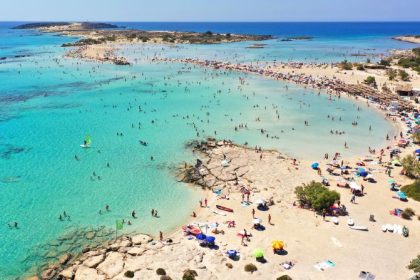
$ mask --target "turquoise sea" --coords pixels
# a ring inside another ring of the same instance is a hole
[[[394,128],[386,122],[381,114],[362,104],[345,98],[328,101],[328,96],[295,85],[238,73],[228,73],[173,63],[150,62],[152,56],[191,57],[245,62],[260,61],[340,61],[344,58],[360,59],[349,54],[367,52],[375,58],[393,48],[410,48],[414,45],[390,40],[393,35],[409,33],[419,27],[418,23],[405,24],[395,31],[371,31],[366,34],[326,34],[327,26],[304,33],[305,27],[295,27],[289,35],[314,35],[313,41],[281,42],[278,38],[268,41],[267,48],[260,50],[247,49],[248,42],[233,44],[171,47],[165,46],[129,47],[121,52],[135,63],[131,66],[119,66],[67,59],[62,57],[66,50],[58,46],[63,43],[78,39],[29,31],[9,29],[18,23],[0,23],[0,59],[0,97],[0,237],[0,279],[13,279],[46,262],[53,262],[63,252],[76,252],[89,243],[97,244],[115,236],[115,220],[121,218],[132,221],[119,233],[144,232],[156,235],[160,230],[169,231],[185,221],[201,197],[192,187],[177,182],[174,175],[177,167],[185,161],[193,162],[196,157],[184,146],[191,140],[214,136],[265,148],[275,148],[292,156],[317,160],[326,152],[341,152],[347,156],[367,153],[368,146],[379,147],[384,144],[385,134],[395,134]],[[230,25],[163,23],[157,26],[138,23],[125,24],[131,28],[168,30],[210,30],[232,32],[239,27]],[[283,37],[287,30],[275,33],[275,26],[267,25],[260,26],[256,23],[236,32],[269,33]],[[91,136],[92,147],[87,149],[80,148],[86,134]],[[158,210],[160,218],[152,218],[149,211],[153,208]],[[345,131],[344,135],[329,135],[331,130]],[[241,123],[247,124],[247,129],[233,130]],[[241,85],[238,77],[245,77],[246,85]],[[64,211],[71,217],[59,220]],[[138,219],[130,218],[133,210],[137,213]],[[359,121],[357,128],[350,125],[354,121]],[[309,121],[310,127],[303,126],[305,119]],[[139,140],[148,142],[147,146],[140,145]],[[350,149],[344,150],[344,142],[348,143]],[[18,222],[18,228],[13,228],[13,222]],[[107,203],[111,211],[104,211]],[[327,115],[336,117],[333,122]],[[262,135],[261,129],[268,131]]]

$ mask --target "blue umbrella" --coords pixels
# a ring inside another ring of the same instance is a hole
[[[197,235],[196,234],[196,238],[199,240],[205,240],[206,239],[206,235],[205,235],[201,233]]]
[[[210,243],[214,243],[216,238],[212,236],[207,236],[206,239],[206,241]]]
[[[319,165],[319,163],[314,163],[310,166],[314,169],[318,169]]]
[[[402,200],[407,200],[407,196],[406,196],[405,192],[400,191],[398,192],[397,193],[398,197]]]
[[[418,149],[416,150],[415,151],[416,154],[420,154],[420,149]]]
[[[360,167],[358,167],[357,170],[358,173],[366,172],[366,170],[364,168]]]
[[[238,252],[235,250],[228,250],[227,253],[230,258],[232,258],[236,257]]]
[[[364,171],[363,171],[358,174],[362,177],[366,177],[368,174],[368,172]]]

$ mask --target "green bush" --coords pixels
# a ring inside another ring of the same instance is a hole
[[[127,270],[124,274],[125,277],[129,278],[133,278],[134,276],[134,272],[129,270]]]
[[[295,188],[295,193],[301,205],[302,206],[307,205],[312,208],[316,211],[321,212],[322,210],[326,210],[330,208],[336,201],[340,200],[340,194],[335,191],[331,191],[320,183],[312,181],[308,184],[304,184],[303,186],[299,186]]]
[[[166,275],[162,275],[160,278],[160,280],[172,280],[172,278]]]
[[[420,163],[417,159],[417,158],[412,155],[408,155],[402,159],[401,162],[402,165],[404,169],[405,173],[408,177],[415,178],[419,177],[420,173]]]
[[[410,81],[410,78],[408,73],[404,70],[399,70],[398,73],[402,81]]]
[[[420,255],[418,255],[417,258],[413,259],[407,267],[408,269],[412,270],[416,273],[420,273]]]
[[[402,187],[401,190],[407,194],[407,196],[417,201],[420,201],[420,181],[418,180],[416,180],[413,184],[407,185]]]
[[[381,59],[379,63],[379,65],[388,66],[390,66],[390,61],[382,59]]]
[[[283,275],[279,277],[275,280],[291,280],[293,279],[289,276],[287,275]]]
[[[362,71],[366,70],[365,69],[363,64],[358,64],[357,66],[357,70]]]
[[[185,271],[184,272],[182,279],[183,280],[195,280],[195,277],[199,276],[198,275],[196,271],[194,270],[189,270],[189,269]]]
[[[346,70],[352,70],[353,66],[352,63],[351,63],[346,60],[342,61],[339,65],[341,69]]]
[[[250,272],[252,273],[258,270],[256,266],[254,264],[250,263],[250,264],[245,265],[244,269],[246,272]]]
[[[156,274],[159,275],[166,275],[166,271],[162,268],[158,268],[156,271]]]
[[[368,85],[376,87],[376,81],[375,77],[371,76],[369,76],[363,81]]]
[[[393,69],[388,69],[386,72],[387,75],[389,80],[395,80],[395,79],[397,76],[397,71]]]

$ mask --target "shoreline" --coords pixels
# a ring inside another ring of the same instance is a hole
[[[165,270],[176,276],[181,276],[181,268],[171,266],[185,266],[199,271],[200,279],[205,279],[209,278],[214,279],[235,279],[236,276],[246,279],[263,279],[268,275],[273,276],[272,271],[279,274],[284,273],[289,273],[289,271],[280,271],[277,263],[283,260],[291,260],[299,265],[295,269],[290,271],[290,275],[294,276],[299,278],[303,276],[300,265],[307,265],[314,260],[295,251],[306,249],[296,244],[300,242],[307,245],[309,252],[316,252],[307,241],[318,242],[312,236],[297,232],[296,235],[301,234],[309,240],[304,239],[300,241],[293,240],[293,235],[286,232],[281,232],[286,240],[288,252],[290,251],[291,257],[287,256],[276,258],[269,256],[269,262],[267,266],[257,264],[260,271],[254,274],[248,274],[243,272],[243,265],[249,262],[256,263],[250,256],[252,254],[250,250],[254,248],[255,243],[266,249],[272,238],[277,238],[274,234],[283,230],[282,226],[281,228],[267,226],[268,238],[259,236],[255,232],[255,240],[252,236],[252,248],[244,248],[240,247],[244,252],[244,260],[239,261],[237,265],[234,261],[234,270],[224,267],[227,263],[225,256],[219,252],[211,251],[201,248],[193,241],[184,239],[182,232],[177,228],[163,234],[166,240],[168,236],[175,241],[170,244],[166,242],[161,243],[157,241],[151,240],[145,234],[135,233],[120,236],[116,241],[111,242],[103,248],[95,249],[85,253],[80,257],[65,264],[66,267],[60,271],[55,271],[57,274],[61,273],[64,278],[69,279],[76,276],[76,279],[94,279],[89,277],[100,279],[105,276],[111,279],[120,279],[124,277],[123,272],[127,270],[134,271],[138,277],[146,277],[151,278],[156,277],[155,270],[157,265],[165,266]],[[321,230],[316,234],[322,235],[331,233],[331,228],[326,224],[319,222],[318,215],[314,225],[314,216],[312,212],[301,212],[306,210],[293,208],[290,203],[291,196],[287,196],[283,192],[282,202],[278,203],[281,209],[277,209],[277,202],[273,207],[274,211],[279,210],[275,219],[283,226],[290,225],[294,229],[303,230],[308,229],[302,226],[303,222],[309,224],[312,230]],[[292,157],[285,155],[280,151],[274,150],[262,150],[259,154],[266,156],[276,164],[279,157],[284,157],[283,162],[284,166],[276,166],[282,168],[285,166],[293,169],[289,172],[295,176],[294,179],[300,183],[304,183],[304,180],[313,178],[318,181],[320,178],[311,172],[309,166],[311,162],[304,159],[300,160],[299,169],[299,173],[293,170],[296,166],[291,166]],[[218,202],[217,198],[210,189],[202,191],[202,196],[208,198],[209,208],[197,206],[196,212],[197,218],[190,217],[186,222],[188,224],[198,220],[205,220],[211,222],[217,219],[224,219],[222,215],[214,216],[214,212],[210,212]],[[231,152],[241,158],[244,154],[253,157],[253,149],[232,143],[222,145],[216,149],[215,159],[220,161],[223,149],[228,149],[229,153]],[[330,95],[335,94],[363,103],[368,101],[365,96],[361,96],[349,94],[342,95],[332,89],[315,88]],[[244,180],[249,185],[254,185],[259,192],[253,192],[254,198],[261,196],[261,193],[268,194],[273,191],[280,191],[274,187],[270,190],[263,190],[268,184],[255,183],[255,181],[251,182]],[[331,250],[332,245],[323,240],[319,242],[324,246],[326,251],[331,252],[333,258],[339,259],[337,270],[341,269],[343,273],[343,266],[347,263]],[[323,275],[314,273],[305,267],[303,273],[308,273],[310,279],[318,279],[315,277],[338,277],[338,272],[325,271]],[[230,200],[221,200],[235,208],[235,213],[239,213],[242,208],[233,203],[239,202],[238,193],[229,191],[228,196],[232,195]],[[231,247],[239,246],[230,232],[230,235],[227,231],[226,235],[221,236],[221,247],[227,249],[228,244],[235,244]],[[238,219],[238,224],[244,225],[244,227],[249,227],[250,223],[249,212],[246,216],[237,214],[228,215]],[[375,185],[368,185],[368,190],[372,186],[372,189],[366,197],[361,198],[362,202],[365,199],[370,200],[375,187],[379,188],[386,184],[386,180],[381,176],[381,182]],[[416,221],[410,223],[410,228],[413,236],[410,236],[409,245],[416,246],[412,239],[415,241],[420,240],[418,236],[411,228],[419,229],[418,225],[414,224]],[[398,132],[405,132],[408,128],[397,116],[397,121],[387,120],[397,127]],[[353,205],[356,218],[364,217],[360,212],[370,211],[370,208],[361,203],[362,211]],[[197,260],[193,257],[187,262],[181,261],[182,264],[175,262],[181,258],[189,258],[188,254],[192,252],[202,257]],[[373,108],[386,117],[386,112],[384,106],[373,102]],[[343,230],[341,224],[336,235],[342,235],[337,238],[341,241],[346,240],[346,236],[348,232]],[[353,166],[362,156],[355,155],[354,157],[344,159]],[[384,240],[387,242],[399,242],[399,239],[393,239],[388,235],[384,238],[378,234],[380,241]],[[345,246],[350,246],[351,250],[346,251],[349,255],[355,249],[360,247],[343,242]],[[410,182],[406,177],[397,176],[400,182]],[[278,185],[285,188],[289,187],[288,191],[290,195],[290,188],[296,186],[296,184],[287,186],[279,183]],[[117,50],[115,44],[111,44],[111,48],[114,56]],[[375,238],[377,229],[373,226],[375,233],[370,233],[369,238]],[[410,147],[403,152],[407,154],[411,153],[414,148]],[[365,242],[361,235],[355,235],[358,241]],[[379,198],[384,198],[385,196],[383,191],[379,189]],[[377,271],[371,271],[374,273],[379,273],[382,279],[387,279],[385,275]],[[299,177],[301,170],[305,170],[307,174],[303,177]],[[286,223],[278,221],[278,217],[283,218],[282,213],[285,217]],[[414,202],[414,208],[419,212],[419,203]],[[293,215],[302,219],[297,225]],[[327,162],[324,159],[321,163],[322,168],[326,167]],[[142,242],[134,242],[132,238],[136,236]],[[392,139],[387,146],[393,146],[396,144]],[[167,262],[162,262],[161,258],[170,257]],[[293,71],[293,66],[282,70],[287,71]],[[401,245],[404,248],[412,248],[406,243]],[[302,84],[296,83],[297,85],[305,87],[311,84]],[[333,240],[334,245],[338,248],[332,248],[338,250],[343,247],[339,247]],[[113,60],[103,58],[102,62],[108,62]],[[375,205],[380,201],[373,200],[375,206],[382,207],[381,205]],[[265,175],[270,176],[270,172],[263,170]],[[225,225],[220,223],[220,227],[225,231]],[[401,267],[394,271],[401,272],[403,268]],[[379,216],[381,219],[386,216],[381,213]],[[92,60],[100,60],[101,58],[93,57]],[[383,202],[388,206],[390,204],[387,200]],[[372,261],[376,265],[373,267],[378,268],[377,262]],[[253,159],[253,163],[258,162],[257,158]],[[153,259],[157,262],[150,261],[145,258]],[[261,74],[266,77],[270,77],[270,75]],[[292,80],[284,80],[288,82],[295,82]],[[200,157],[206,158],[206,156],[201,154]],[[221,268],[216,265],[224,264]],[[173,252],[180,249],[180,253]],[[90,267],[85,263],[89,263],[93,267]],[[94,47],[103,47],[102,44]],[[266,224],[265,215],[263,224]],[[289,242],[292,244],[289,251]],[[223,278],[228,272],[230,275]],[[105,52],[109,51],[104,46]],[[342,200],[347,204],[347,195],[346,200]],[[381,255],[376,252],[376,257]],[[219,235],[216,235],[219,243]],[[281,74],[280,68],[277,72]],[[272,168],[271,172],[277,170]],[[130,269],[137,266],[137,269]],[[258,164],[254,167],[258,169]],[[292,214],[286,212],[290,210]],[[356,261],[359,265],[361,261]],[[208,268],[210,272],[205,272]],[[145,266],[147,269],[140,268]],[[255,74],[252,70],[250,73]],[[238,227],[235,231],[240,230]],[[287,174],[292,177],[289,173],[284,173]],[[192,187],[196,186],[192,183]],[[234,66],[233,64],[227,67]],[[273,263],[277,264],[274,267]],[[399,248],[394,250],[401,250]],[[333,189],[336,189],[334,185]],[[209,267],[206,267],[207,263]]]

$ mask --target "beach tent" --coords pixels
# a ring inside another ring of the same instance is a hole
[[[208,236],[205,238],[207,242],[212,243],[214,243],[216,238],[213,236]]]
[[[201,233],[199,234],[197,234],[196,237],[198,240],[206,240],[206,235]]]
[[[360,187],[357,183],[353,182],[349,182],[351,183],[349,184],[351,189],[354,190],[358,191],[362,191],[361,186]]]
[[[405,192],[399,191],[398,190],[397,194],[400,200],[407,200],[407,197]]]
[[[264,257],[264,253],[262,249],[255,249],[253,252],[253,253],[256,258],[260,258]]]
[[[282,250],[284,247],[284,242],[279,240],[276,240],[272,242],[272,248],[276,250]]]

